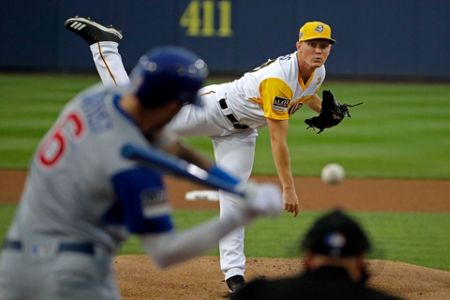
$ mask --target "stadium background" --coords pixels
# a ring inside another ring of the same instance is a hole
[[[268,58],[294,51],[299,26],[308,20],[319,19],[332,25],[334,35],[338,42],[327,65],[328,75],[334,77],[398,78],[433,79],[450,79],[450,44],[448,40],[450,33],[450,2],[446,0],[377,0],[310,1],[288,0],[148,0],[119,1],[103,0],[49,0],[43,1],[3,0],[0,12],[0,35],[2,39],[0,46],[0,68],[7,69],[72,71],[77,70],[92,70],[92,62],[85,56],[89,49],[74,35],[69,35],[61,25],[69,17],[76,15],[93,17],[101,22],[110,23],[123,30],[126,36],[120,46],[126,68],[131,68],[138,56],[151,47],[163,44],[175,44],[185,46],[199,53],[208,63],[213,74],[226,73],[239,73],[260,64]]]
[[[14,213],[27,166],[36,145],[51,125],[62,106],[79,91],[98,80],[87,45],[63,27],[64,20],[75,15],[90,16],[106,24],[111,23],[124,31],[125,37],[120,47],[126,67],[130,69],[140,54],[153,46],[164,44],[175,44],[188,47],[199,53],[209,64],[214,82],[232,78],[270,58],[293,52],[299,25],[308,20],[322,20],[332,25],[334,37],[338,40],[327,63],[327,79],[323,88],[330,89],[344,102],[366,102],[354,110],[353,117],[344,121],[339,127],[319,135],[306,130],[302,120],[312,114],[306,110],[300,111],[290,124],[289,142],[294,173],[299,176],[303,212],[299,218],[284,215],[276,221],[262,221],[249,228],[246,240],[247,256],[259,258],[249,260],[249,275],[285,275],[298,267],[296,247],[301,234],[321,211],[338,201],[363,223],[382,252],[376,252],[373,257],[395,261],[395,274],[388,263],[382,263],[378,284],[413,299],[446,299],[450,293],[450,258],[447,253],[450,246],[450,158],[448,150],[450,146],[450,2],[441,0],[423,1],[323,1],[319,2],[251,0],[70,1],[19,1],[3,0],[0,14],[0,194],[0,213],[0,241]],[[200,267],[195,260],[184,273],[179,271],[160,273],[148,269],[142,258],[136,263],[131,255],[144,253],[138,241],[133,239],[125,245],[118,260],[119,275],[125,298],[142,299],[159,292],[168,300],[168,290],[186,299],[186,287],[192,299],[212,299],[225,291],[216,262],[217,249],[210,252],[213,257],[202,258]],[[217,213],[217,209],[205,210],[190,206],[180,198],[174,214],[178,228],[186,228]],[[321,166],[328,162],[339,162],[345,166],[349,177],[342,186],[333,188],[320,185],[317,178]],[[255,174],[274,175],[267,132],[261,129],[255,163]],[[188,141],[210,155],[210,140],[202,138]],[[145,292],[136,287],[136,281],[147,288]],[[196,279],[196,283],[177,280],[188,278]],[[399,268],[398,261],[408,263]],[[407,275],[408,281],[400,282]]]

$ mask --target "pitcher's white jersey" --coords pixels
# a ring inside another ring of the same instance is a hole
[[[278,120],[287,120],[294,113],[316,93],[324,80],[326,72],[324,66],[317,68],[306,83],[303,82],[299,73],[298,59],[295,52],[284,56],[281,56],[274,60],[270,60],[249,72],[245,73],[241,78],[232,82],[220,85],[220,89],[231,109],[241,123],[253,128],[258,128],[266,125],[266,118]]]
[[[121,147],[126,143],[130,142],[147,147],[148,143],[132,119],[117,105],[121,95],[116,91],[97,86],[78,96],[66,106],[55,124],[40,144],[34,156],[20,205],[7,238],[24,242],[30,237],[42,236],[94,243],[114,252],[122,241],[131,233],[155,233],[173,230],[162,179],[159,173],[142,167],[121,157]]]

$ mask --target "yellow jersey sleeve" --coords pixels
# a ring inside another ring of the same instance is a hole
[[[260,83],[259,90],[261,99],[261,103],[264,114],[266,118],[278,120],[285,120],[289,119],[289,108],[291,100],[293,96],[293,92],[286,82],[278,78],[267,78]]]

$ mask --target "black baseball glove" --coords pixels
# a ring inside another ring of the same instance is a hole
[[[351,117],[349,112],[348,107],[354,107],[363,103],[354,104],[356,105],[341,104],[335,99],[331,91],[324,90],[322,94],[322,105],[321,110],[319,115],[305,120],[305,122],[308,126],[308,128],[319,129],[318,133],[321,133],[324,129],[336,126],[343,120],[345,116]]]

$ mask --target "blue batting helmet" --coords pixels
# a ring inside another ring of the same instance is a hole
[[[172,100],[176,100],[183,104],[192,104],[201,106],[201,100],[197,95],[198,91],[202,86],[208,74],[207,66],[205,62],[192,52],[184,48],[172,46],[154,48],[141,57],[132,72],[130,78],[133,91],[144,107],[152,107],[164,104]]]

